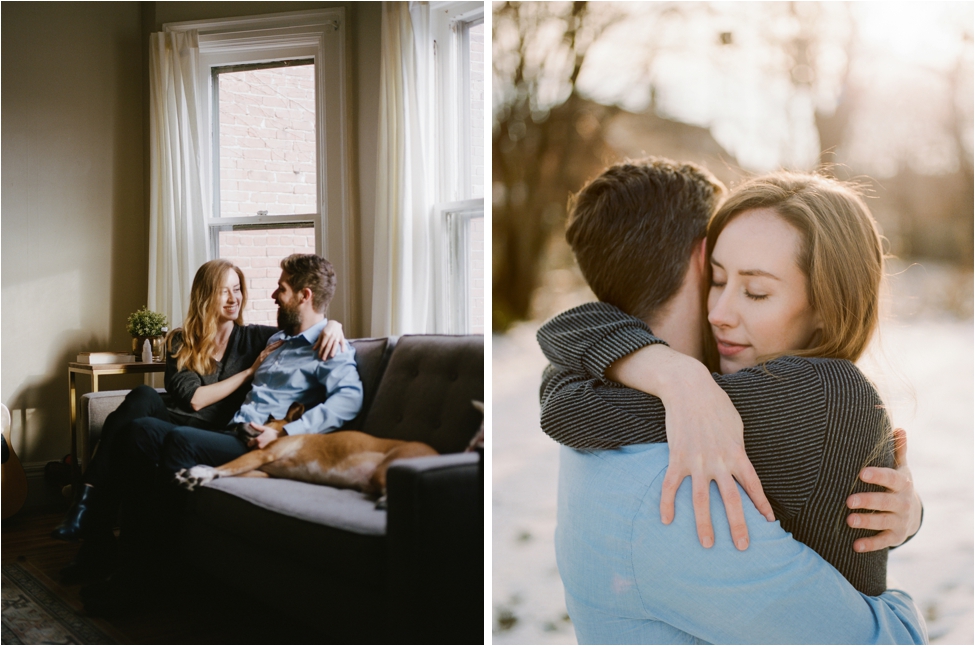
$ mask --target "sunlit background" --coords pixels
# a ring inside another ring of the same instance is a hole
[[[909,460],[925,506],[924,526],[916,539],[891,553],[890,572],[923,608],[934,643],[972,643],[973,635],[973,167],[973,3],[494,3],[493,151],[494,506],[494,643],[573,643],[554,557],[556,445],[539,430],[537,390],[544,361],[533,339],[539,322],[563,309],[593,298],[579,275],[563,236],[567,198],[609,163],[650,154],[702,163],[732,188],[746,175],[781,168],[811,170],[826,165],[835,176],[861,182],[890,247],[891,290],[878,344],[860,366],[878,382],[897,424],[909,430]]]

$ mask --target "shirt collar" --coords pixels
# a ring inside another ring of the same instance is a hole
[[[284,337],[287,339],[292,339],[300,337],[303,337],[310,345],[315,343],[328,321],[327,318],[309,328],[303,332],[291,337]]]

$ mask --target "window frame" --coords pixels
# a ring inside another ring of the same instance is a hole
[[[447,277],[440,296],[447,305],[445,314],[448,332],[457,333],[471,333],[470,306],[472,296],[469,289],[470,281],[470,224],[473,219],[484,218],[483,199],[478,198],[437,205],[436,212],[437,221],[443,223],[445,230],[445,250]]]
[[[200,113],[207,115],[204,137],[208,144],[203,162],[210,191],[210,212],[206,216],[208,259],[217,258],[219,231],[241,226],[259,228],[264,225],[313,224],[315,229],[315,251],[331,261],[343,283],[330,306],[330,316],[343,320],[349,330],[358,327],[358,311],[354,295],[358,293],[357,275],[355,271],[354,222],[351,179],[353,170],[348,141],[345,18],[345,8],[267,14],[237,18],[163,24],[164,31],[197,31],[199,35],[200,65],[197,83],[204,104]],[[214,123],[218,111],[212,79],[212,68],[285,60],[310,59],[314,61],[316,78],[316,161],[317,167],[316,214],[219,217],[219,136]]]
[[[470,220],[485,215],[484,197],[472,197],[469,190],[471,183],[471,146],[469,28],[484,23],[484,4],[479,2],[433,2],[431,6],[436,89],[437,139],[436,202],[434,206],[435,227],[441,252],[437,273],[437,290],[444,307],[438,308],[439,327],[449,333],[471,334],[469,313],[470,309],[468,240]]]

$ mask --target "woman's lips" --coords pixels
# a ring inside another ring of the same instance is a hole
[[[748,347],[748,345],[737,344],[721,340],[716,338],[717,346],[719,352],[722,356],[729,357],[736,355]]]

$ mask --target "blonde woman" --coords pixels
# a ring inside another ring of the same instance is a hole
[[[714,375],[699,360],[672,350],[643,321],[605,303],[590,303],[559,315],[539,329],[539,343],[551,363],[542,386],[542,428],[557,441],[581,451],[562,451],[556,548],[568,606],[581,642],[690,643],[695,639],[716,643],[808,641],[866,643],[889,630],[896,641],[923,639],[923,624],[906,605],[885,595],[887,550],[918,531],[921,507],[911,486],[902,498],[879,487],[878,474],[896,474],[894,438],[885,408],[873,387],[855,365],[876,329],[883,260],[880,238],[864,201],[848,185],[818,176],[781,172],[751,180],[735,190],[710,221],[704,246],[697,242],[682,292],[695,301],[701,280],[705,284],[708,332],[702,346]],[[717,481],[734,537],[715,535],[705,515],[721,508],[708,502],[711,479]],[[743,485],[761,513],[778,524],[756,522],[756,509],[734,518],[728,501],[739,497],[735,477]],[[672,504],[685,475],[692,475],[692,487],[682,490],[688,505],[693,491],[694,518],[685,510],[676,520]],[[673,301],[661,307],[655,330],[674,329]],[[736,464],[750,460],[761,483],[757,496]],[[876,624],[885,603],[907,621]],[[750,530],[762,539],[762,550],[748,549],[745,516]],[[818,553],[802,552],[783,530]],[[703,549],[686,542],[696,528]],[[669,453],[654,450],[669,442]],[[816,565],[824,558],[833,568]]]
[[[119,493],[112,484],[120,480],[113,473],[121,467],[111,451],[120,437],[133,428],[136,420],[151,417],[181,425],[203,428],[224,428],[244,401],[256,369],[281,342],[268,346],[268,339],[279,330],[274,327],[244,323],[243,311],[247,302],[247,290],[243,272],[228,260],[218,259],[203,264],[196,273],[191,289],[189,309],[182,328],[172,331],[167,341],[166,392],[162,394],[145,385],[131,391],[120,406],[105,420],[99,445],[84,475],[78,496],[63,521],[53,532],[53,538],[70,541],[86,539],[78,557],[61,572],[67,582],[80,580],[111,566],[115,550],[114,536],[111,531],[118,509]],[[323,361],[335,355],[346,343],[340,322],[329,321],[315,346]]]

